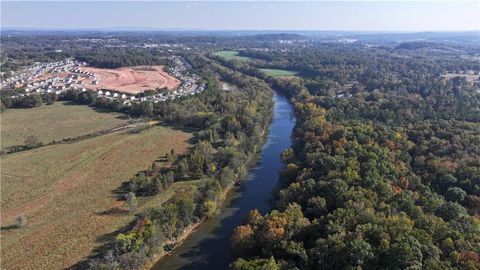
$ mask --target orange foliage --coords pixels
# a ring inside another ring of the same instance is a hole
[[[441,169],[445,169],[451,171],[452,171],[456,170],[459,166],[459,164],[454,162],[452,162],[448,160],[441,161],[443,162],[438,163],[437,168]]]
[[[476,252],[472,251],[464,251],[466,252],[461,252],[461,260],[464,261],[472,261],[476,263],[480,262],[479,261],[479,256]]]
[[[267,227],[266,236],[269,239],[274,239],[279,237],[283,237],[285,234],[285,230],[284,226],[288,223],[285,217],[275,216],[273,216],[268,219],[266,223]]]
[[[394,150],[396,149],[396,145],[395,142],[392,141],[387,139],[384,144],[385,144],[386,147],[390,149],[389,150],[393,151]]]
[[[396,185],[393,184],[391,185],[393,193],[397,194],[403,191],[404,190],[400,187]]]

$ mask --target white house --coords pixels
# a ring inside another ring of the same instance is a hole
[[[120,95],[118,93],[114,93],[113,96],[114,97],[118,97]]]
[[[121,98],[123,99],[127,99],[127,95],[126,94],[122,94]]]
[[[106,91],[105,94],[106,96],[110,96],[111,95],[110,91]]]
[[[101,90],[100,90],[96,93],[99,95],[103,95],[103,91]]]

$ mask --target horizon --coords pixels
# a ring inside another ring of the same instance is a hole
[[[480,4],[472,1],[421,1],[417,2],[407,1],[342,1],[338,2],[322,1],[299,2],[281,1],[277,2],[263,1],[201,1],[197,2],[183,1],[176,2],[166,1],[85,1],[81,2],[75,1],[1,1],[1,31],[102,31],[170,31],[277,31],[294,32],[311,31],[334,32],[412,33],[433,32],[467,32],[480,31]]]

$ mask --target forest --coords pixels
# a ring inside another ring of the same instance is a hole
[[[300,71],[302,77],[283,79],[266,78],[274,87],[290,97],[297,119],[291,147],[283,152],[282,157],[285,167],[281,172],[281,179],[271,212],[262,215],[257,211],[251,211],[243,225],[237,227],[231,238],[232,247],[238,259],[231,264],[232,269],[479,269],[480,239],[480,222],[478,218],[480,206],[480,96],[478,86],[458,77],[451,79],[440,77],[443,72],[455,70],[479,70],[479,62],[462,59],[449,53],[437,53],[433,58],[421,51],[399,51],[395,49],[369,49],[326,45],[322,48],[287,52],[244,52],[243,55],[259,59],[250,64],[230,62],[229,67],[253,74],[255,67],[283,68]]]

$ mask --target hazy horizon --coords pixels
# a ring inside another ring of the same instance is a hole
[[[34,31],[51,30],[67,31],[76,30],[105,30],[114,29],[120,31],[124,30],[191,31],[334,31],[357,32],[440,32],[476,31],[480,30],[480,4],[474,1],[421,1],[417,2],[405,1],[341,1],[337,2],[321,1],[310,2],[266,1],[203,1],[197,2],[181,1],[177,2],[163,1],[98,1],[60,1],[56,2],[38,1],[1,1],[1,30],[30,30]]]

